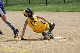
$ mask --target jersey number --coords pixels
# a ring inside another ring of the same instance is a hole
[[[31,21],[29,22],[34,26]],[[37,21],[34,21],[35,24]]]

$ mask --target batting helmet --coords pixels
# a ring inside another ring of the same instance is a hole
[[[23,11],[24,16],[29,17],[31,17],[34,13],[32,9],[30,8],[28,8]]]

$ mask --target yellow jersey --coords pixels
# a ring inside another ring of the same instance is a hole
[[[28,23],[28,24],[33,30],[34,31],[37,33],[42,33],[50,28],[48,23],[46,21],[45,25],[42,21],[38,20],[37,16],[35,15],[33,15],[34,21],[31,20],[29,16],[27,19],[26,19]]]

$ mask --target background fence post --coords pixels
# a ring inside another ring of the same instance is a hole
[[[64,0],[64,4],[65,2],[65,0]]]
[[[30,0],[29,0],[29,4],[30,4]]]
[[[46,7],[47,5],[47,0],[46,1]]]
[[[6,1],[6,7],[7,5],[7,0]]]

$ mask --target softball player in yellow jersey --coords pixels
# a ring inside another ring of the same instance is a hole
[[[49,30],[47,33],[51,33],[51,32],[54,28],[55,24],[54,23],[52,24],[47,21],[47,20],[42,17],[35,15],[34,14],[33,10],[31,8],[27,8],[27,9],[23,11],[24,16],[28,17],[25,22],[22,33],[21,38],[21,40],[26,40],[28,39],[24,39],[23,36],[24,35],[27,24],[32,28],[34,32],[39,33],[43,33],[41,34],[45,37],[44,38],[46,37],[46,33],[44,31]],[[37,19],[41,19],[45,21],[44,23],[41,21]],[[50,37],[55,38],[53,36]]]

